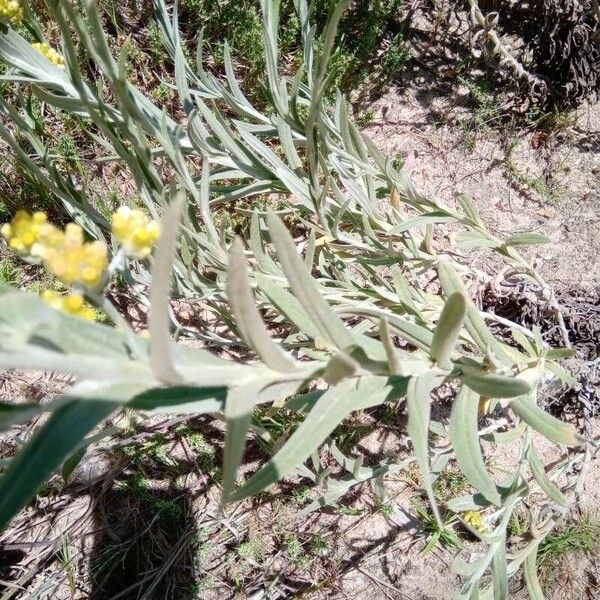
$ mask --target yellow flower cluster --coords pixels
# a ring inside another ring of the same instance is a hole
[[[16,27],[20,25],[23,19],[23,10],[20,4],[17,0],[0,0],[0,21],[5,21]]]
[[[143,258],[148,256],[160,235],[160,225],[156,221],[152,220],[142,211],[138,209],[132,209],[126,206],[121,206],[112,216],[112,231],[116,239],[121,243],[126,254],[136,258]]]
[[[42,299],[55,310],[63,312],[69,315],[78,317],[87,320],[94,321],[96,317],[95,312],[93,308],[85,304],[84,300],[82,295],[74,293],[70,294],[64,296],[53,290],[44,290],[41,295]]]
[[[482,533],[488,533],[487,527],[485,526],[485,522],[481,513],[477,511],[467,511],[463,516],[464,521],[476,530]]]
[[[78,224],[70,223],[66,227],[64,232],[60,232],[53,244],[48,243],[42,247],[41,256],[47,269],[65,283],[70,284],[81,284],[87,287],[94,287],[99,283],[106,268],[108,262],[106,245],[100,241],[85,242],[82,228]]]
[[[62,69],[66,68],[65,67],[65,62],[63,57],[55,50],[51,47],[45,42],[41,43],[32,43],[31,46],[53,64]]]
[[[105,244],[99,241],[85,242],[82,227],[70,222],[63,231],[48,223],[46,214],[38,211],[32,215],[22,210],[16,213],[11,223],[2,226],[1,232],[11,248],[18,252],[42,259],[47,270],[67,284],[80,284],[86,287],[94,287],[99,283],[108,264],[107,248]]]
[[[35,248],[48,238],[52,237],[55,231],[57,231],[55,227],[48,223],[46,214],[42,212],[36,212],[32,215],[23,210],[18,210],[11,223],[3,225],[0,231],[11,249],[21,254],[35,254]]]

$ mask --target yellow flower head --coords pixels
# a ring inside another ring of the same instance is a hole
[[[74,223],[68,224],[64,231],[47,222],[47,215],[42,212],[37,212],[32,215],[20,209],[15,215],[12,221],[2,226],[0,232],[7,241],[10,248],[19,253],[42,259],[46,269],[67,284],[80,284],[86,287],[94,287],[100,282],[108,262],[108,254],[106,245],[99,241],[85,242],[82,228]]]
[[[84,241],[83,231],[79,225],[70,222],[66,227],[64,232],[44,245],[41,254],[46,268],[66,284],[81,284],[87,287],[95,287],[100,281],[108,263],[107,248],[105,244],[99,241],[89,242]]]
[[[55,310],[90,321],[94,321],[96,317],[95,311],[89,306],[85,304],[83,297],[79,294],[70,294],[63,296],[53,290],[44,290],[41,295],[44,301]]]
[[[143,258],[148,256],[151,252],[153,246],[160,236],[160,226],[156,221],[152,220],[142,211],[138,209],[132,209],[126,206],[121,206],[112,216],[112,231],[116,239],[121,243],[126,254],[136,258]]]
[[[23,210],[18,210],[11,222],[3,225],[0,230],[1,234],[6,240],[11,249],[21,254],[37,254],[36,249],[46,240],[50,240],[59,230],[47,222],[47,215],[43,212],[36,212],[31,214]]]
[[[473,528],[481,533],[488,533],[488,529],[485,525],[485,522],[481,513],[477,511],[468,511],[463,514],[463,520]]]
[[[45,42],[41,43],[33,43],[30,45],[49,61],[56,66],[61,69],[65,69],[65,61],[63,57],[55,50],[51,47]]]
[[[23,19],[23,10],[18,0],[0,0],[0,21],[6,22],[15,27],[18,27],[21,23]]]

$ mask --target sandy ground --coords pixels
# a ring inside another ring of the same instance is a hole
[[[413,154],[412,176],[419,188],[447,203],[452,203],[455,194],[464,193],[474,200],[487,226],[501,236],[530,231],[545,234],[553,243],[536,248],[533,258],[537,267],[549,282],[558,287],[588,290],[598,287],[600,280],[600,238],[597,234],[600,221],[600,108],[598,104],[581,108],[565,130],[551,135],[542,146],[537,146],[539,137],[533,131],[523,130],[511,133],[484,128],[466,131],[472,110],[468,108],[468,89],[459,87],[455,105],[449,106],[448,99],[454,96],[451,89],[431,86],[429,91],[411,89],[390,91],[374,105],[374,119],[365,129],[389,155],[403,157]],[[522,176],[543,182],[553,197],[545,197],[530,186],[516,182],[507,165],[505,146],[513,144],[512,161]],[[474,146],[467,145],[464,135],[473,136]]]

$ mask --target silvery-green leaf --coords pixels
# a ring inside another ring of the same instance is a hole
[[[411,288],[408,282],[400,270],[397,266],[392,266],[392,275],[395,291],[400,301],[404,306],[408,310],[414,315],[420,318],[420,313],[411,294]]]
[[[472,562],[467,563],[462,557],[456,556],[452,561],[451,566],[452,572],[463,577],[471,577],[476,571],[482,567],[483,563],[483,559],[476,560]]]
[[[460,378],[464,384],[482,396],[489,398],[515,398],[527,394],[531,391],[530,385],[524,380],[496,373],[487,373],[474,368],[463,366]]]
[[[536,431],[551,441],[571,447],[580,446],[584,441],[572,425],[567,424],[557,419],[536,405],[533,400],[528,397],[524,397],[512,401],[510,407],[514,413]]]
[[[486,441],[498,444],[510,443],[520,438],[525,433],[527,425],[522,421],[515,427],[504,432],[493,432],[480,436]]]
[[[350,348],[357,344],[340,318],[331,309],[319,291],[305,264],[299,256],[291,236],[279,218],[271,212],[268,216],[268,223],[272,240],[275,246],[285,274],[295,295],[317,326],[323,338],[342,350]]]
[[[35,403],[15,404],[4,402],[0,402],[0,431],[7,431],[15,425],[26,423],[27,421],[43,412],[45,409],[44,405],[34,404]]]
[[[371,316],[378,320],[384,317],[390,326],[398,336],[404,339],[425,351],[429,351],[433,338],[433,334],[430,330],[407,319],[395,315],[380,309],[368,307],[354,308],[344,308],[338,311],[346,315],[360,315]]]
[[[487,499],[493,504],[501,506],[501,499],[494,483],[487,472],[481,451],[478,430],[478,418],[479,396],[464,386],[453,402],[450,419],[449,432],[460,469],[472,485]]]
[[[327,364],[323,373],[323,378],[328,384],[333,385],[337,384],[342,380],[352,376],[360,366],[354,358],[344,352],[338,352],[333,355]]]
[[[447,296],[455,292],[462,292],[467,300],[467,305],[465,323],[465,327],[479,348],[485,353],[491,348],[497,357],[504,364],[512,366],[513,361],[500,344],[494,337],[486,325],[478,310],[468,298],[466,287],[460,277],[448,261],[440,261],[438,268],[439,279]]]
[[[566,507],[569,505],[569,501],[565,496],[550,479],[547,474],[533,443],[530,444],[528,452],[528,457],[531,470],[534,477],[540,487],[549,498],[560,505]]]
[[[169,206],[163,220],[161,237],[158,242],[152,269],[152,285],[150,293],[149,331],[150,337],[150,364],[153,372],[158,379],[171,384],[180,384],[183,380],[173,364],[170,348],[170,332],[169,303],[173,263],[176,253],[180,217],[185,201],[185,191],[177,194]]]
[[[416,458],[421,472],[422,484],[439,527],[443,529],[443,523],[432,486],[429,451],[429,432],[431,392],[444,381],[444,374],[433,370],[410,379],[407,390],[407,398],[408,419],[407,430],[412,442]]]
[[[246,435],[251,422],[252,411],[256,402],[255,396],[256,388],[241,381],[240,386],[229,391],[225,407],[225,415],[227,426],[223,456],[223,485],[222,499],[223,503],[229,503],[231,494],[235,486],[237,471],[242,459],[246,443]]]
[[[501,246],[501,242],[496,239],[477,230],[469,230],[471,231],[460,232],[455,235],[455,241],[459,248],[466,250],[478,247],[494,248],[498,248]]]
[[[406,393],[407,380],[390,380],[378,377],[362,378],[358,385],[351,381],[343,381],[320,396],[303,422],[269,463],[250,478],[243,487],[232,494],[230,500],[237,501],[254,494],[282,478],[307,459],[310,455],[326,438],[351,412],[380,404],[386,400],[400,397]]]
[[[194,387],[153,388],[139,393],[128,402],[127,407],[143,411],[148,414],[162,413],[173,414],[207,414],[220,412],[224,409],[227,392],[227,387],[208,387],[204,388]]]
[[[530,600],[545,600],[545,597],[539,581],[537,570],[537,558],[538,548],[536,547],[529,555],[525,561],[524,568],[524,572],[525,580],[529,594]]]
[[[0,531],[5,528],[16,513],[20,510],[32,499],[43,482],[56,470],[78,445],[83,437],[114,410],[115,405],[110,402],[81,401],[74,399],[51,415],[44,425],[38,429],[29,441],[11,461],[0,478]]]
[[[445,211],[436,211],[434,212],[422,215],[409,219],[394,227],[388,232],[388,235],[392,235],[399,234],[414,228],[417,228],[432,224],[436,224],[447,223],[456,221],[456,217],[448,215]]]
[[[573,388],[577,388],[579,384],[575,379],[567,370],[563,368],[559,365],[548,360],[545,364],[545,368],[549,371],[564,383],[569,386]]]
[[[363,468],[359,477],[352,475],[345,476],[342,480],[332,481],[324,494],[301,510],[298,514],[296,518],[303,518],[315,511],[326,506],[334,504],[351,489],[355,486],[365,482],[382,476],[389,473],[397,473],[403,470],[412,463],[412,459],[407,459],[397,464],[386,464],[371,468]]]
[[[390,375],[400,374],[400,364],[398,354],[392,340],[388,323],[386,319],[382,317],[380,320],[379,335],[382,343],[385,349]]]
[[[464,194],[457,194],[455,197],[461,206],[466,216],[471,220],[473,224],[481,225],[481,221],[478,212],[474,203],[469,197]]]
[[[81,460],[84,456],[86,452],[86,447],[79,448],[68,457],[63,464],[61,471],[61,475],[64,482],[67,483],[76,467],[77,467]]]
[[[240,239],[236,237],[231,249],[228,270],[227,292],[230,305],[236,319],[236,323],[245,341],[255,350],[266,365],[273,370],[281,372],[292,372],[297,369],[294,363],[271,338],[256,306],[251,292],[246,273],[247,266]]]
[[[466,311],[466,301],[464,295],[460,292],[455,292],[448,297],[435,329],[431,345],[430,354],[431,359],[435,362],[443,369],[451,370],[451,356],[462,329]]]
[[[573,357],[576,353],[575,349],[569,348],[550,348],[546,354],[546,358],[552,360],[567,359]]]
[[[505,240],[504,245],[508,247],[513,246],[546,244],[552,241],[546,236],[541,234],[535,233],[521,233],[510,236]]]
[[[503,529],[494,543],[496,548],[492,561],[493,587],[493,596],[494,600],[508,600],[508,580],[507,569],[506,546],[506,530]]]
[[[532,357],[538,356],[537,350],[528,337],[524,335],[521,331],[517,329],[513,329],[511,332],[513,337],[517,343],[521,345],[522,348]]]
[[[316,340],[322,339],[317,327],[307,312],[297,298],[285,289],[276,284],[269,278],[256,272],[255,277],[258,286],[278,310],[283,314],[303,333]]]

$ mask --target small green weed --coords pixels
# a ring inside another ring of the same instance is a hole
[[[515,510],[512,514],[508,525],[508,529],[511,536],[515,536],[519,537],[525,535],[530,529],[531,522],[530,515],[523,510]]]
[[[160,516],[162,518],[168,521],[172,521],[179,522],[183,520],[184,516],[184,512],[181,506],[176,501],[158,498],[152,501],[152,506]]]
[[[119,450],[136,464],[140,464],[146,460],[150,459],[164,467],[173,468],[177,466],[177,461],[171,455],[169,446],[162,435],[158,434],[142,444],[134,444],[123,447]]]
[[[541,109],[536,105],[532,105],[528,110],[525,116],[526,122],[529,126],[537,130],[544,130],[550,132],[559,132],[564,131],[573,126],[576,120],[575,112],[556,110],[548,112]]]
[[[579,521],[552,532],[543,540],[539,547],[538,556],[540,565],[555,561],[567,554],[579,552],[590,553],[596,553],[600,548],[600,521],[587,515]]]
[[[469,487],[469,483],[465,476],[457,469],[450,467],[442,471],[435,480],[433,484],[433,489],[437,498],[444,502],[465,492]]]
[[[160,104],[166,104],[172,101],[174,97],[174,92],[165,81],[161,81],[158,86],[153,89],[151,93],[152,98]]]
[[[290,557],[294,559],[299,557],[303,552],[302,545],[300,541],[297,536],[292,533],[288,533],[285,537],[284,544],[286,552]]]
[[[514,160],[513,156],[515,148],[519,144],[517,139],[510,141],[505,153],[505,161],[507,173],[516,183],[531,190],[543,199],[551,203],[558,203],[560,200],[560,195],[556,190],[551,188],[541,177],[529,175],[521,170]]]
[[[325,538],[322,534],[318,533],[313,536],[311,543],[311,549],[313,553],[317,555],[322,556],[328,553],[328,546],[327,542]]]
[[[16,286],[18,281],[18,270],[10,259],[5,258],[5,259],[0,260],[0,282],[7,285]]]
[[[71,545],[66,537],[62,535],[60,547],[58,554],[58,558],[65,572],[68,586],[72,596],[76,591],[76,573],[74,563],[74,559]]]
[[[160,28],[156,21],[152,20],[146,28],[146,41],[148,50],[155,64],[161,64],[166,56],[166,52],[162,43]]]
[[[457,520],[456,516],[448,513],[442,516],[442,527],[440,528],[437,523],[434,516],[424,506],[419,503],[414,503],[413,508],[421,524],[421,529],[426,541],[422,554],[427,554],[433,551],[438,544],[447,548],[461,548],[461,543],[459,537],[454,531],[453,527]]]
[[[241,558],[249,562],[260,563],[265,557],[265,550],[259,540],[255,539],[249,539],[249,540],[241,544],[237,548],[237,555]]]
[[[275,442],[283,437],[289,437],[302,421],[302,416],[298,413],[292,412],[285,409],[255,409],[253,416],[253,422],[258,426],[264,428]],[[273,452],[273,444],[262,438],[258,438],[258,443],[268,455]]]
[[[310,498],[310,488],[306,486],[296,488],[292,492],[292,501],[296,504],[300,506],[304,505]]]
[[[193,564],[195,569],[201,569],[210,553],[210,546],[208,543],[208,536],[206,531],[203,530],[196,533],[192,542],[193,554]]]
[[[346,92],[356,89],[372,76],[384,81],[394,78],[404,67],[408,59],[407,47],[402,34],[393,32],[397,26],[395,20],[403,0],[382,0],[375,2],[360,0],[352,4],[341,21],[339,40],[332,59],[330,68],[331,76],[330,89],[338,85]],[[249,0],[234,1],[230,0],[183,0],[181,4],[182,22],[186,39],[193,40],[199,28],[203,29],[207,59],[218,69],[223,67],[225,39],[230,44],[233,58],[244,75],[244,85],[251,96],[267,101],[261,81],[264,75],[264,59],[262,35],[258,4]],[[286,26],[281,30],[280,46],[284,57],[283,66],[295,64],[300,42],[300,25],[292,0],[282,0],[281,11]],[[314,0],[310,5],[310,11],[319,31],[323,29],[331,4],[328,0]],[[386,48],[380,60],[374,61],[377,51]]]
[[[378,511],[379,512],[386,517],[391,517],[394,513],[394,506],[391,502],[387,501],[385,501],[380,503],[377,507]]]
[[[491,92],[491,85],[486,79],[475,81],[467,79],[463,77],[459,77],[459,82],[465,86],[469,91],[470,96],[473,103],[473,112],[471,116],[460,121],[460,126],[462,133],[462,141],[463,145],[468,152],[472,152],[475,148],[478,134],[489,132],[493,126],[498,122],[501,117],[501,110],[498,106]]]
[[[1,200],[0,201],[0,220],[2,223],[6,222],[10,220],[12,216],[10,211],[5,202]]]
[[[333,436],[338,447],[344,454],[350,454],[355,447],[360,441],[364,437],[374,430],[374,425],[349,424],[342,424],[334,431]]]
[[[180,437],[185,439],[190,448],[194,451],[198,465],[203,472],[207,474],[213,475],[218,471],[218,467],[215,454],[215,449],[205,438],[200,432],[193,430],[186,426],[182,426],[175,431]]]

